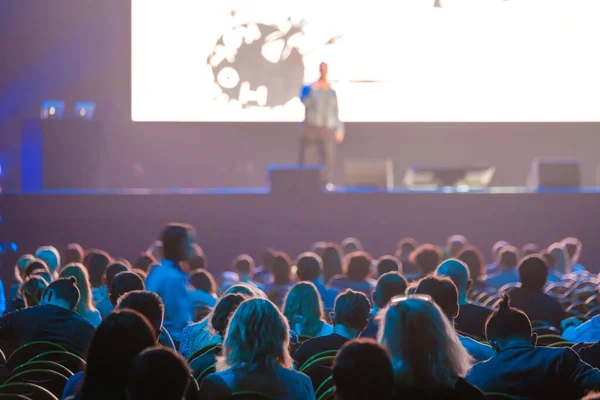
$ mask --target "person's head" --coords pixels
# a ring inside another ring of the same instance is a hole
[[[520,256],[522,258],[526,257],[533,254],[538,254],[540,250],[539,246],[534,243],[527,243],[521,247]]]
[[[318,280],[322,277],[323,269],[323,264],[322,260],[320,256],[313,252],[306,252],[299,255],[296,261],[297,271],[296,273],[299,281],[308,281],[313,282]]]
[[[83,263],[84,257],[84,249],[79,243],[75,243],[68,244],[64,254],[63,260],[63,264],[66,265],[74,263]]]
[[[253,258],[247,254],[243,254],[236,257],[233,262],[233,266],[235,273],[236,271],[241,278],[252,278],[255,265]]]
[[[229,294],[233,294],[236,293],[241,294],[248,297],[254,297],[267,298],[264,292],[256,287],[248,284],[242,283],[238,283],[233,285],[223,292],[222,296]]]
[[[380,276],[376,284],[375,290],[373,294],[373,301],[379,309],[386,307],[389,302],[393,297],[405,294],[408,286],[408,284],[404,276],[397,272],[389,272]]]
[[[327,80],[328,70],[328,64],[324,62],[321,62],[319,65],[319,69],[320,79],[323,80]]]
[[[48,282],[40,276],[35,276],[35,275],[27,278],[20,286],[19,291],[23,297],[26,307],[31,307],[40,304],[43,294],[45,290],[48,286]]]
[[[323,241],[319,241],[312,244],[310,248],[310,252],[313,252],[321,257],[325,248],[327,247],[328,243]]]
[[[72,276],[67,278],[61,278],[57,279],[48,285],[43,294],[40,304],[45,305],[53,305],[68,310],[75,310],[81,297],[79,289],[78,290],[76,279]]]
[[[266,249],[265,249],[261,252],[260,257],[262,265],[261,265],[266,271],[270,271],[271,267],[271,264],[273,260],[275,251],[276,250],[268,248]]]
[[[385,348],[372,339],[355,339],[345,343],[336,355],[332,373],[335,386],[335,400],[360,400],[367,399],[390,400],[394,399],[394,390],[395,384],[394,375],[390,358]]]
[[[44,261],[39,259],[33,259],[28,265],[26,269],[25,270],[25,277],[28,277],[35,273],[39,273],[39,271],[43,271],[51,275],[52,274],[50,270]]]
[[[271,271],[273,276],[274,284],[279,285],[289,285],[290,281],[291,269],[292,262],[290,258],[286,253],[282,252],[276,252],[272,261],[271,266]]]
[[[134,358],[129,374],[129,378],[127,386],[127,400],[144,400],[151,399],[174,400],[179,400],[183,399],[188,388],[191,372],[186,361],[181,355],[170,349],[158,347],[154,347],[145,349]]]
[[[418,247],[418,243],[413,237],[407,237],[402,239],[398,242],[397,247],[396,256],[403,262],[408,262],[412,253]]]
[[[518,271],[522,289],[525,289],[535,291],[541,291],[546,282],[548,275],[548,268],[544,259],[538,255],[532,255],[523,259],[520,264]]]
[[[125,272],[130,270],[128,266],[124,264],[117,262],[111,262],[108,266],[103,280],[109,293],[111,288],[114,277],[121,272]]]
[[[464,377],[472,365],[472,360],[460,342],[449,320],[438,306],[427,295],[414,295],[410,297],[397,297],[391,300],[390,305],[384,313],[383,323],[379,331],[379,341],[387,349],[392,361],[396,381],[402,385],[431,390],[441,387],[453,387],[458,377]]]
[[[459,295],[459,297],[466,298],[467,291],[469,290],[471,284],[470,273],[469,269],[466,263],[458,259],[449,259],[442,262],[437,268],[435,274],[440,277],[445,277],[450,279],[455,285]]]
[[[343,273],[342,253],[341,249],[338,245],[333,243],[329,243],[323,251],[322,260],[323,264],[323,268],[324,282],[327,283],[332,276]]]
[[[441,250],[436,246],[432,244],[423,244],[416,248],[414,252],[411,254],[410,261],[414,264],[419,268],[420,272],[423,276],[427,275],[433,272],[443,259],[443,254]]]
[[[567,274],[571,272],[571,265],[566,247],[563,243],[559,242],[558,243],[554,243],[549,247],[547,251],[554,257],[554,269],[563,274]]]
[[[152,327],[157,337],[161,334],[164,318],[164,305],[159,295],[153,292],[142,290],[134,290],[123,295],[119,298],[116,309],[120,310],[127,309],[133,310],[144,316],[148,321]]]
[[[129,369],[134,359],[142,350],[156,345],[156,337],[152,328],[146,318],[136,311],[126,310],[117,310],[108,315],[97,328],[91,342],[86,360],[87,364],[79,398],[86,400],[117,399],[122,398],[126,392]]]
[[[212,313],[212,315],[209,321],[209,327],[213,332],[218,334],[222,337],[224,337],[227,328],[232,315],[242,302],[251,297],[249,297],[238,293],[231,293],[223,296],[218,300]]]
[[[363,251],[357,251],[349,254],[345,259],[346,271],[346,275],[350,280],[355,281],[365,281],[368,277],[370,273],[373,261],[371,256],[367,253]]]
[[[530,320],[523,311],[510,307],[510,299],[508,294],[504,294],[497,310],[492,313],[488,319],[485,326],[485,332],[487,340],[494,350],[498,352],[507,345],[512,342],[531,342],[535,344],[537,337],[532,331],[532,326]]]
[[[508,245],[510,246],[505,246],[499,251],[497,261],[498,259],[498,263],[503,270],[511,270],[516,268],[518,264],[518,250],[516,247]]]
[[[469,271],[470,277],[473,281],[478,279],[480,276],[485,275],[485,262],[484,257],[481,251],[475,246],[467,245],[463,249],[457,256],[456,258],[464,263],[467,267]]]
[[[194,289],[203,291],[210,294],[216,294],[216,284],[212,275],[206,270],[201,269],[199,270],[195,270],[190,274],[189,279],[190,283]]]
[[[377,276],[380,276],[386,273],[391,272],[397,272],[402,273],[402,262],[396,257],[387,255],[380,258],[377,263]]]
[[[60,276],[65,278],[72,277],[76,279],[78,289],[81,297],[76,310],[82,315],[85,313],[95,309],[92,299],[91,289],[90,286],[88,272],[82,264],[68,264],[60,271]]]
[[[361,332],[366,328],[369,320],[371,305],[366,295],[362,293],[348,289],[336,296],[334,308],[331,315],[332,322],[335,328],[343,327],[348,335],[354,337],[358,337]]]
[[[273,369],[278,365],[288,369],[292,368],[292,359],[289,353],[289,325],[286,319],[271,301],[259,298],[253,298],[245,301],[238,307],[231,318],[223,343],[222,355],[217,360],[217,371],[238,367],[251,371],[258,369]]]
[[[197,254],[190,258],[188,262],[189,268],[192,271],[204,269],[206,269],[207,262],[206,261],[206,257],[203,252],[202,254]]]
[[[360,241],[356,238],[352,237],[348,237],[341,242],[341,246],[343,253],[343,254],[347,255],[354,252],[362,251],[363,247]]]
[[[53,278],[52,274],[46,270],[42,269],[37,269],[33,271],[32,271],[29,277],[33,277],[35,276],[43,278],[47,283],[48,283],[52,282]]]
[[[282,309],[284,315],[291,326],[295,329],[301,330],[298,334],[309,336],[316,336],[322,328],[325,318],[323,307],[320,295],[314,284],[310,282],[300,282],[291,288],[285,297]]]
[[[195,241],[195,229],[190,225],[184,224],[172,223],[167,225],[162,234],[162,246],[164,258],[178,264],[188,260],[195,255],[194,241]]]
[[[441,277],[430,275],[420,280],[414,293],[428,295],[435,302],[447,317],[452,321],[458,316],[459,309],[457,288],[449,278]]]
[[[150,271],[151,267],[157,265],[157,261],[155,257],[151,254],[146,252],[142,252],[139,256],[134,263],[134,268],[143,270],[147,273]]]
[[[15,273],[15,277],[17,281],[22,283],[27,276],[25,272],[28,266],[35,258],[32,254],[25,254],[20,257],[17,261],[14,269]]]
[[[495,242],[493,246],[492,247],[492,259],[496,262],[498,261],[498,257],[501,250],[505,247],[510,245],[507,241],[501,240],[496,242]]]
[[[84,264],[88,271],[90,278],[90,282],[91,286],[97,288],[103,286],[103,279],[105,275],[107,268],[110,264],[112,260],[110,256],[107,252],[97,249],[88,250],[84,259]]]
[[[462,235],[458,234],[457,235],[453,235],[448,238],[447,243],[447,248],[448,252],[451,257],[456,257],[459,252],[467,245],[468,245],[468,241],[466,237]]]
[[[569,262],[573,265],[578,263],[581,253],[582,247],[582,243],[578,238],[574,237],[568,237],[561,242],[565,245],[569,258]]]
[[[35,257],[45,262],[48,267],[52,273],[57,270],[60,266],[60,255],[58,251],[55,247],[51,246],[44,246],[37,249]]]
[[[540,254],[540,255],[544,260],[548,268],[549,269],[553,269],[555,268],[556,260],[553,255],[546,250],[542,250]]]
[[[128,271],[118,273],[113,279],[109,292],[109,299],[113,306],[116,306],[118,301],[121,296],[127,293],[137,290],[145,290],[145,286],[144,282],[141,277],[133,272]]]

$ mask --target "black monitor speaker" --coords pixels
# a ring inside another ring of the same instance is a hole
[[[280,165],[271,165],[269,169],[270,189],[271,193],[281,194],[298,193],[315,193],[322,192],[321,167],[305,166],[300,166],[294,165],[290,166]]]
[[[466,186],[470,188],[481,188],[488,187],[495,173],[495,166],[470,166],[448,167],[420,166],[411,166],[406,172],[404,176],[403,182],[405,186],[413,188],[424,188],[453,187]]]
[[[383,188],[390,191],[394,186],[393,164],[390,159],[381,159],[379,160],[348,160],[344,162],[344,185],[350,187],[360,187]]]
[[[527,186],[531,188],[578,188],[581,184],[581,165],[580,160],[568,158],[550,158],[540,157],[533,160],[529,174],[527,178]]]

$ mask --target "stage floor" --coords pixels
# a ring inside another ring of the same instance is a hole
[[[37,246],[50,243],[62,248],[70,242],[79,242],[85,247],[104,248],[116,257],[134,258],[158,237],[163,226],[169,222],[187,222],[196,226],[199,243],[206,252],[210,269],[215,272],[229,268],[232,259],[239,253],[247,252],[256,257],[265,246],[284,250],[294,257],[316,241],[338,241],[348,236],[357,236],[374,256],[393,253],[398,239],[411,235],[421,242],[443,243],[450,234],[462,233],[487,254],[495,240],[504,239],[519,246],[530,241],[544,246],[568,236],[578,236],[585,245],[581,260],[593,271],[600,256],[596,221],[600,220],[600,189],[594,188],[534,191],[524,188],[501,187],[467,192],[459,189],[411,190],[398,188],[390,192],[369,189],[337,188],[335,192],[271,194],[266,188],[242,189],[183,189],[60,190],[32,193],[6,192],[0,196],[0,243],[13,242],[19,246],[19,253],[34,251]],[[10,269],[2,268],[2,275],[10,275]]]

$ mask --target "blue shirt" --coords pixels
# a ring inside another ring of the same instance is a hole
[[[179,342],[182,331],[192,319],[192,310],[193,304],[187,289],[188,275],[178,267],[173,261],[164,259],[159,266],[152,268],[146,280],[146,290],[154,292],[161,296],[165,308],[164,327],[168,329],[174,341]]]

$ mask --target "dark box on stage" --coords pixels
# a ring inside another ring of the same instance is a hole
[[[450,167],[412,166],[406,172],[404,178],[404,185],[408,187],[421,188],[452,187],[463,186],[467,186],[475,188],[482,187],[488,187],[495,173],[495,167],[491,166],[472,166]]]
[[[530,172],[527,179],[527,186],[531,188],[541,188],[545,187],[552,188],[578,188],[581,184],[581,169],[580,160],[576,159],[558,158],[545,158],[541,157],[535,159],[532,163]]]
[[[294,166],[272,165],[269,169],[270,189],[271,193],[304,193],[302,194],[322,192],[321,167],[302,166],[292,165]]]
[[[344,163],[344,182],[345,186],[354,187],[361,187],[384,188],[390,191],[394,186],[393,162],[388,159],[386,160],[349,160]]]

